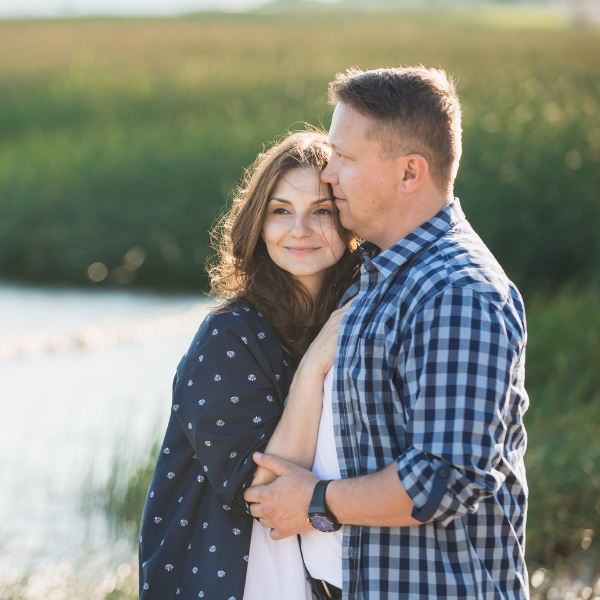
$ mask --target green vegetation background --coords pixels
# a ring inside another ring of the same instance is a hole
[[[600,532],[600,201],[600,38],[598,30],[572,30],[555,17],[493,11],[461,13],[362,13],[317,9],[313,12],[210,15],[168,20],[91,20],[0,23],[0,278],[31,282],[105,286],[125,285],[175,291],[205,290],[204,262],[209,253],[207,232],[243,172],[267,142],[304,122],[330,124],[325,88],[335,73],[355,64],[363,69],[403,64],[442,67],[456,79],[464,111],[464,152],[456,187],[467,216],[525,296],[529,318],[528,386],[532,405],[525,418],[531,439],[527,459],[531,498],[527,553],[530,569],[575,564],[590,573],[599,569],[596,534]],[[125,520],[138,520],[152,465],[139,471],[128,494]],[[108,277],[97,284],[88,279],[88,266],[98,261],[108,266]]]

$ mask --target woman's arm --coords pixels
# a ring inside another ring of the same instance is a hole
[[[334,361],[338,335],[341,322],[350,303],[335,311],[313,342],[301,361],[294,377],[283,414],[266,447],[266,452],[279,456],[308,470],[312,468],[314,460],[322,408],[324,378],[333,365]],[[266,485],[275,479],[275,475],[267,469],[259,467],[251,485]]]

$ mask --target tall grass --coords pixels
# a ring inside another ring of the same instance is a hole
[[[268,141],[302,122],[330,124],[325,88],[335,73],[355,64],[363,68],[418,63],[444,68],[456,78],[464,110],[464,153],[456,189],[473,224],[519,286],[552,289],[570,278],[598,278],[600,203],[600,38],[596,32],[556,28],[494,28],[466,13],[364,13],[327,11],[287,14],[206,15],[188,19],[115,21],[107,20],[0,23],[0,276],[33,281],[90,284],[86,268],[96,261],[108,265],[110,276],[98,285],[117,284],[123,257],[133,246],[144,249],[146,262],[129,278],[135,285],[196,290],[205,284],[202,266],[209,251],[207,231],[246,167]]]

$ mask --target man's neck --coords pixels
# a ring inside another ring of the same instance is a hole
[[[374,243],[380,248],[382,252],[399,242],[416,229],[436,216],[442,209],[451,204],[454,198],[453,193],[449,192],[446,196],[438,193],[416,199],[413,201],[405,203],[390,222],[398,226],[388,228],[384,230],[378,240],[372,239],[368,240]]]

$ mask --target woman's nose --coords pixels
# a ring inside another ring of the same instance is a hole
[[[295,216],[291,229],[290,234],[294,237],[305,237],[311,234],[311,229],[309,221],[309,217],[306,215],[299,214]]]

